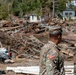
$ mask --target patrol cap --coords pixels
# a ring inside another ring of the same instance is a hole
[[[49,29],[49,34],[52,35],[57,35],[62,33],[62,28],[63,27],[59,26],[55,25],[57,26],[50,26]]]

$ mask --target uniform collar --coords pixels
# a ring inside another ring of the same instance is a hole
[[[51,44],[54,46],[60,51],[60,49],[54,42],[50,41],[47,42]]]
[[[53,42],[51,41],[47,41],[50,43],[54,45],[57,45]]]

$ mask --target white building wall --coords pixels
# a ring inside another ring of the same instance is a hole
[[[37,17],[38,16],[30,16],[30,22],[38,22]]]
[[[70,11],[66,10],[68,11],[63,11],[63,19],[66,19],[64,18],[69,19],[71,19],[69,18],[74,19],[75,15],[75,11]],[[67,16],[66,14],[67,12]],[[70,15],[70,13],[71,13],[71,14]]]

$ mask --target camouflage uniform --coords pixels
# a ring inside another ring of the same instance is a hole
[[[59,50],[56,44],[50,41],[46,44],[45,44],[43,48],[42,49],[40,60],[40,71],[39,75],[64,75],[63,61],[63,58],[59,51]]]

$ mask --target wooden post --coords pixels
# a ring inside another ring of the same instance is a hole
[[[55,1],[53,0],[53,7],[52,18],[54,18],[55,14]]]

